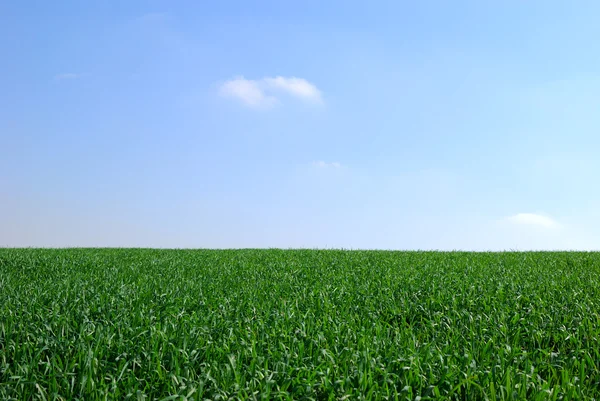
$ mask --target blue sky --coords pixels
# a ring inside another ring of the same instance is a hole
[[[600,3],[589,1],[392,1],[388,2],[324,1],[77,1],[0,1],[0,246],[277,247],[500,250],[505,249],[600,249],[600,187],[594,183],[600,170],[600,54],[595,50],[600,36]]]

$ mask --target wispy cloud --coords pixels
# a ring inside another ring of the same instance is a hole
[[[338,162],[330,162],[320,161],[316,161],[312,163],[313,166],[319,168],[340,168],[342,167],[340,163]]]
[[[305,79],[294,77],[284,77],[280,76],[272,77],[267,77],[257,80],[247,79],[241,76],[227,81],[220,85],[219,90],[219,94],[224,97],[234,98],[246,105],[253,108],[259,108],[263,109],[270,108],[281,101],[277,95],[286,94],[304,101],[314,103],[323,103],[321,91],[313,84]]]
[[[562,226],[555,220],[547,216],[531,213],[519,213],[509,217],[506,220],[513,224],[519,225],[534,226],[549,229],[556,229]]]
[[[54,80],[56,81],[67,80],[71,80],[81,78],[85,76],[85,74],[81,73],[62,73],[54,76]]]

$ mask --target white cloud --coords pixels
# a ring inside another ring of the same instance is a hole
[[[330,163],[323,161],[317,161],[313,162],[313,164],[314,167],[323,168],[340,168],[341,166],[342,165],[338,162],[328,162]]]
[[[78,73],[62,73],[54,76],[54,79],[58,81],[61,80],[67,80],[80,78],[84,76],[84,74]]]
[[[248,106],[258,108],[268,108],[277,103],[277,99],[275,97],[265,94],[258,81],[248,80],[243,77],[238,77],[224,83],[219,90],[220,96],[236,98]]]
[[[315,85],[302,78],[277,76],[273,78],[264,78],[263,80],[268,87],[284,91],[293,96],[304,99],[309,101],[322,102],[321,93]]]
[[[560,224],[556,221],[550,217],[538,214],[530,213],[519,213],[515,215],[507,218],[508,221],[514,224],[540,227],[548,229],[553,229],[560,228]]]
[[[276,76],[278,77],[266,77],[259,80],[251,80],[241,76],[224,82],[219,88],[219,94],[224,97],[235,98],[250,107],[263,109],[272,107],[280,101],[276,95],[283,93],[287,94],[307,102],[322,103],[321,93],[315,85],[302,78]]]

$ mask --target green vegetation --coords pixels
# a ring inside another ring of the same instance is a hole
[[[85,400],[108,399],[184,400],[225,399],[372,399],[567,400],[600,398],[600,253],[455,253],[362,251],[202,250],[74,249],[54,250],[0,249],[0,399]]]

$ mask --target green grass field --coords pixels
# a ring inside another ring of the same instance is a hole
[[[53,250],[0,249],[0,400],[140,399],[152,400],[257,399],[350,399],[424,400],[429,399],[495,400],[600,399],[600,253],[462,253],[351,251],[75,249]]]

